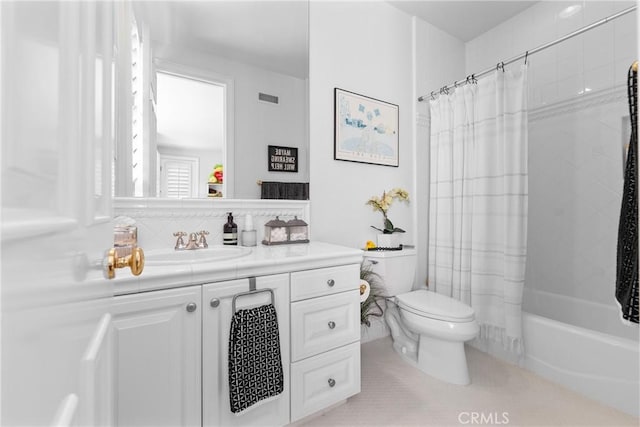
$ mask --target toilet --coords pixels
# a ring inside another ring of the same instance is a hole
[[[396,251],[366,251],[364,257],[365,263],[370,263],[374,272],[381,276],[387,300],[385,319],[391,331],[394,349],[407,361],[429,375],[453,384],[466,385],[470,382],[464,346],[464,342],[471,340],[479,334],[479,326],[475,318],[474,310],[468,305],[444,295],[423,289],[412,291],[416,268],[416,249],[404,249]]]

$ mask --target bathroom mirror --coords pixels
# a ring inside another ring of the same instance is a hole
[[[141,62],[146,65],[144,56],[149,50],[151,102],[155,117],[141,121],[155,127],[144,136],[154,141],[137,163],[133,160],[132,168],[142,166],[152,172],[138,175],[149,182],[129,190],[121,191],[128,186],[116,185],[116,196],[169,197],[207,197],[213,192],[228,198],[252,199],[260,198],[260,181],[308,182],[308,1],[134,1],[133,8],[138,36],[144,48],[139,55]],[[199,99],[187,104],[185,91],[174,89],[177,101],[167,101],[167,81],[175,88],[181,78],[194,94],[200,84],[202,93],[222,93],[222,104],[211,105],[209,109],[221,114],[213,118],[194,105],[205,105]],[[268,145],[298,148],[299,171],[293,173],[268,171]],[[218,131],[218,145],[194,142],[195,135],[204,134],[197,129],[212,128],[214,124],[222,126]],[[209,178],[222,164],[223,185],[210,185]],[[189,186],[193,182],[191,193],[172,192],[169,187]],[[136,180],[136,170],[117,175],[116,179],[129,179],[128,173]],[[167,116],[172,117],[171,123],[161,121]],[[175,129],[181,122],[185,127],[179,131]],[[175,180],[167,184],[170,174]]]

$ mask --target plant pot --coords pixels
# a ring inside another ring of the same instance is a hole
[[[389,234],[378,234],[376,237],[376,245],[380,248],[395,248],[399,247],[400,243],[400,235],[397,233],[393,233]]]

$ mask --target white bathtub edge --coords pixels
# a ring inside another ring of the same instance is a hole
[[[525,348],[524,367],[529,370],[545,378],[614,408],[636,417],[640,417],[640,383],[638,369],[638,362],[640,353],[637,342],[569,325],[529,313],[523,312],[523,328]],[[563,360],[567,354],[575,358],[577,348],[581,350],[580,369],[575,369]],[[613,368],[621,371],[615,375],[610,374]],[[604,361],[604,354],[610,360]]]

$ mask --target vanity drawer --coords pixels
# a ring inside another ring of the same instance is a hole
[[[347,398],[360,392],[360,343],[356,342],[320,355],[292,364],[291,369],[291,422],[295,421]]]
[[[325,268],[291,273],[291,300],[296,301],[309,298],[337,293],[354,289],[359,289],[360,265],[356,264],[344,266]]]
[[[351,343],[360,339],[360,300],[359,289],[337,294],[291,303],[291,359],[295,361]]]

